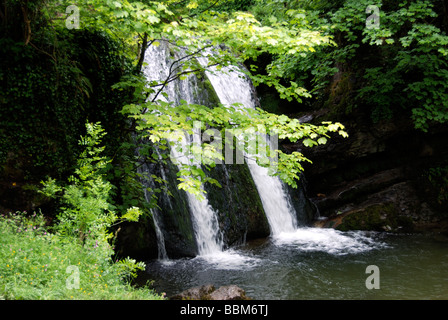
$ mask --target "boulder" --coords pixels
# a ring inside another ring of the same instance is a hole
[[[200,286],[191,288],[184,291],[171,297],[170,296],[170,300],[210,300],[209,297],[211,293],[215,290],[215,287],[211,284],[208,284]]]
[[[210,300],[249,300],[249,299],[246,295],[244,290],[235,285],[231,285],[227,286],[223,286],[214,291],[210,294]]]
[[[222,286],[217,289],[211,284],[210,284],[200,286],[191,288],[184,291],[171,297],[170,296],[170,300],[251,300],[246,295],[244,290],[235,285]]]

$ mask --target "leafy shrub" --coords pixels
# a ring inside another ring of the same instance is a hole
[[[51,198],[59,198],[62,204],[61,211],[58,216],[58,223],[57,228],[58,232],[72,236],[77,236],[82,244],[86,243],[88,233],[90,240],[107,246],[113,234],[108,231],[110,227],[124,220],[137,221],[141,213],[138,207],[130,208],[120,219],[114,212],[115,207],[111,202],[110,194],[114,187],[106,178],[108,165],[111,161],[106,157],[101,155],[105,148],[101,145],[102,139],[106,134],[100,123],[86,123],[87,135],[82,137],[79,142],[84,149],[77,160],[77,167],[74,175],[70,176],[68,180],[69,184],[65,186],[60,186],[51,178],[42,183],[44,187],[42,193]]]
[[[112,235],[110,228],[121,221],[137,221],[141,214],[140,208],[130,207],[122,217],[117,217],[114,211],[114,207],[110,202],[110,192],[114,187],[106,178],[107,164],[111,161],[102,154],[105,147],[100,145],[106,133],[99,123],[86,123],[87,135],[80,138],[79,144],[84,148],[78,159],[75,174],[69,177],[67,185],[60,185],[55,180],[50,178],[44,183],[42,194],[57,199],[62,203],[57,223],[53,227],[53,234],[45,228],[45,220],[41,214],[29,216],[21,212],[0,217],[0,229],[2,236],[0,240],[0,295],[9,299],[116,299],[132,298],[156,299],[163,298],[146,289],[136,290],[130,286],[130,280],[134,279],[138,270],[144,270],[145,264],[129,258],[113,263],[114,250],[110,242]],[[76,271],[78,279],[75,287],[67,284],[71,271]]]
[[[142,264],[128,259],[123,262],[113,263],[110,254],[112,252],[92,243],[82,246],[71,237],[63,236],[49,232],[45,227],[45,221],[43,215],[39,213],[30,215],[25,212],[19,212],[0,216],[0,291],[0,298],[7,299],[85,299],[163,299],[163,295],[156,294],[153,290],[147,287],[137,288],[132,287],[126,279],[131,279],[137,270],[144,268]],[[73,286],[71,279],[75,273],[79,276],[78,286]]]

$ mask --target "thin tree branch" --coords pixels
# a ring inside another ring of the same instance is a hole
[[[139,59],[136,68],[136,73],[140,73],[144,61],[146,49],[149,47],[148,44],[148,35],[145,31],[142,41],[141,48],[139,54]]]
[[[31,42],[29,42],[30,45],[37,50],[42,53],[48,56],[56,63],[57,63],[57,61],[56,57],[45,51],[39,48]]]
[[[207,46],[201,48],[194,52],[182,57],[177,60],[172,62],[170,66],[169,72],[167,78],[160,84],[154,86],[152,87],[156,87],[161,86],[157,93],[155,95],[150,102],[154,102],[162,91],[163,91],[167,84],[179,78],[180,76],[188,74],[197,72],[203,70],[203,68],[200,68],[192,70],[188,70],[178,73],[177,72],[175,76],[173,76],[174,71],[181,68],[184,64],[178,65],[180,61],[188,59],[187,60],[187,61],[192,59],[199,53],[207,48],[211,47],[211,45],[207,45]],[[149,97],[149,92],[148,95]]]
[[[209,10],[217,4],[220,0],[216,0],[213,4],[208,7],[200,12],[189,15],[190,18],[195,16],[199,14],[201,14]]]

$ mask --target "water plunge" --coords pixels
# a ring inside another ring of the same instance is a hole
[[[247,163],[263,204],[264,209],[270,225],[272,235],[276,236],[284,232],[294,232],[297,227],[296,213],[285,190],[282,182],[278,177],[269,175],[267,168],[258,165],[255,160],[248,156]],[[219,71],[213,66],[210,71],[206,72],[220,100],[223,105],[231,105],[237,103],[241,104],[247,108],[256,108],[256,92],[247,76],[235,67],[224,67]],[[207,66],[207,57],[202,57],[198,59],[203,66]]]
[[[209,204],[207,198],[200,200],[193,194],[187,193],[188,202],[193,220],[198,251],[199,255],[204,255],[211,254],[215,252],[221,252],[223,248],[223,243],[216,214],[213,209]],[[144,68],[144,72],[148,80],[165,81],[170,78],[170,71],[174,62],[169,59],[169,48],[167,44],[163,42],[158,47],[150,46],[147,50],[145,57],[145,61],[148,65]],[[196,77],[190,74],[186,80],[176,80],[168,83],[163,90],[166,96],[159,95],[158,99],[175,102],[177,105],[182,99],[190,104],[201,103],[198,99],[198,87],[196,83]],[[180,170],[183,164],[191,163],[192,157],[180,151],[175,147],[171,149],[172,159],[177,159],[177,164]],[[184,140],[180,142],[182,145],[182,150],[186,150],[187,144],[200,141],[200,134],[196,132],[190,136],[186,136]],[[156,230],[160,219],[155,218]]]
[[[270,227],[271,235],[276,238],[288,233],[287,239],[298,233],[297,213],[286,190],[284,183],[276,176],[269,176],[267,168],[258,165],[251,155],[246,155],[246,160],[249,171],[255,185]],[[209,203],[207,197],[203,200],[198,200],[194,195],[187,193],[188,204],[192,220],[198,255],[203,256],[214,256],[218,261],[222,261],[222,255],[225,246],[219,224],[217,213]],[[225,67],[219,70],[211,66],[205,73],[213,88],[220,102],[224,105],[240,104],[247,108],[254,108],[257,104],[257,96],[254,88],[250,80],[239,67]],[[145,57],[146,66],[144,70],[145,74],[149,80],[167,81],[170,77],[169,71],[175,69],[172,64],[180,60],[185,53],[180,49],[177,53],[170,49],[167,44],[162,42],[158,47],[150,46],[147,51]],[[183,100],[190,104],[206,104],[201,97],[196,75],[192,74],[183,80],[177,79],[168,83],[164,88],[165,96],[159,94],[158,98],[178,104]],[[194,160],[191,155],[180,152],[171,147],[172,159],[177,159],[179,168],[184,164],[190,163]],[[201,143],[201,132],[196,132],[192,135],[186,136],[181,149],[185,150],[187,145],[191,143]],[[197,58],[198,62],[205,67],[208,63],[208,59],[205,55]],[[277,141],[263,136],[266,144],[276,147]],[[161,220],[158,216],[160,212],[154,210],[156,229]],[[226,259],[237,261],[236,255],[230,256]],[[163,240],[163,232],[159,232],[159,242]],[[166,251],[161,243],[159,250]],[[175,55],[174,60],[170,58],[170,54]],[[205,54],[212,54],[208,49]]]
[[[420,235],[393,235],[371,232],[343,232],[331,229],[299,228],[296,213],[280,179],[267,175],[267,170],[249,159],[248,167],[255,183],[271,228],[272,238],[254,242],[228,250],[223,250],[223,242],[216,213],[207,201],[198,201],[193,195],[187,195],[188,203],[194,222],[195,234],[199,256],[192,259],[158,260],[148,263],[148,277],[155,282],[155,289],[174,294],[191,287],[211,283],[217,286],[235,283],[244,288],[249,296],[255,299],[407,299],[439,299],[447,297],[446,275],[448,253],[446,243],[435,242]],[[255,92],[247,78],[240,71],[221,73],[217,71],[207,74],[222,104],[242,103],[245,107],[254,107],[256,102]],[[149,79],[166,79],[170,64],[168,49],[162,45],[158,48],[152,47],[148,50],[145,61],[149,64],[144,70]],[[182,81],[174,81],[164,89],[170,101],[178,102],[182,99],[190,103],[198,103],[195,94],[195,77]],[[382,274],[381,290],[368,290],[365,285],[367,265],[378,265]],[[159,237],[161,257],[167,256],[163,252],[164,237],[160,227]],[[161,223],[158,210],[154,210],[155,224]],[[189,141],[200,138],[194,135],[188,137]]]

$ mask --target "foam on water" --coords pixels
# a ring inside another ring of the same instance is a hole
[[[332,254],[344,254],[359,253],[372,250],[373,249],[385,248],[386,244],[372,237],[373,233],[368,233],[360,231],[344,232],[333,229],[319,228],[300,228],[293,232],[283,232],[273,237],[274,244],[278,246],[291,246],[300,251],[317,251],[326,252]]]
[[[261,259],[244,255],[232,249],[223,251],[211,253],[212,254],[204,254],[194,258],[198,260],[204,261],[208,264],[214,269],[231,270],[247,270],[252,268],[258,265],[261,261]]]

